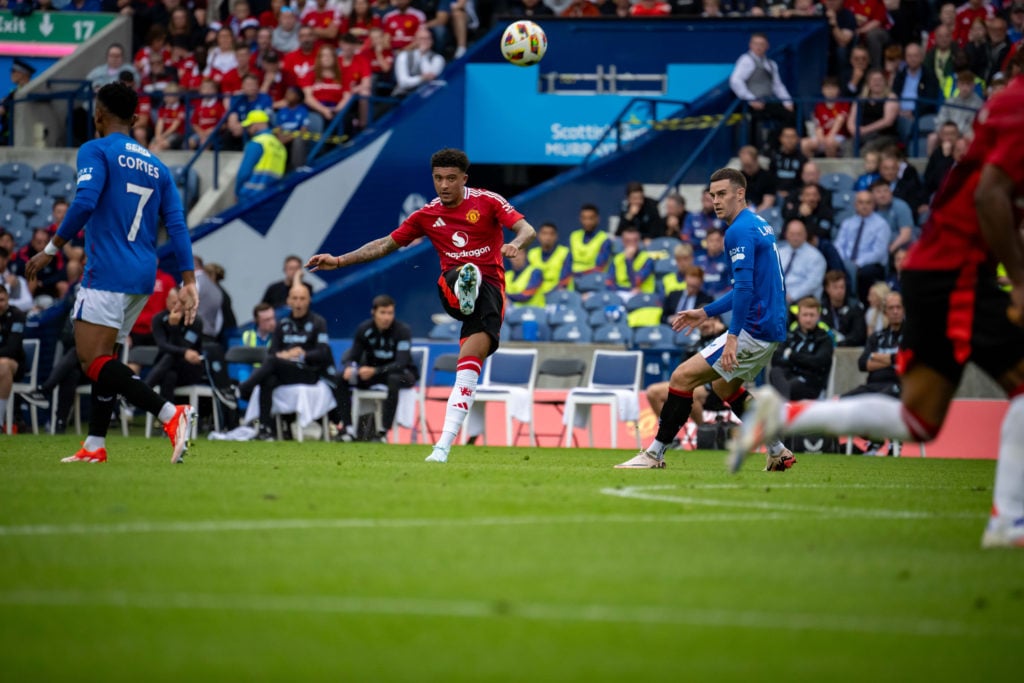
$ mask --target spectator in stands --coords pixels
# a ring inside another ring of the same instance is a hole
[[[681,243],[675,247],[672,255],[676,264],[676,272],[666,274],[661,278],[660,287],[662,293],[666,296],[674,292],[686,289],[686,278],[690,267],[694,265],[694,247],[688,243]],[[701,281],[703,285],[703,271],[701,271]]]
[[[850,62],[850,54],[851,48],[857,28],[856,18],[850,10],[844,7],[843,0],[823,0],[824,13],[829,25],[829,44],[827,73],[831,76],[838,76],[845,71]]]
[[[44,295],[57,299],[63,297],[69,287],[65,265],[65,260],[62,253],[58,253],[49,263],[46,267],[40,270],[37,278],[28,281],[30,290],[35,298]],[[34,255],[44,250],[49,242],[50,234],[46,228],[36,228],[33,232],[30,242],[19,250],[14,259],[16,272],[23,275],[25,267]]]
[[[427,21],[426,16],[422,11],[411,6],[411,0],[392,0],[392,11],[384,15],[382,21],[385,31],[389,34],[392,48],[396,51],[401,51],[415,44],[419,47],[423,44],[416,41],[418,28]],[[433,45],[433,35],[430,43]]]
[[[9,296],[5,285],[0,284],[0,418],[5,419],[7,404],[10,399],[13,383],[19,380],[24,373],[25,358],[23,344],[26,316],[24,312],[9,305]],[[6,425],[6,432],[11,433],[12,425]]]
[[[456,46],[454,54],[455,59],[461,58],[465,53],[471,36],[480,26],[480,22],[475,5],[475,0],[450,0],[447,10],[451,21],[451,30]]]
[[[264,57],[262,62],[263,74],[260,86],[260,92],[269,95],[272,101],[276,102],[283,99],[286,87],[286,80],[283,72],[281,68],[281,58],[276,51],[272,51]]]
[[[249,57],[249,64],[250,72],[256,73],[257,72],[262,73],[265,71],[264,66],[264,62],[268,56],[272,55],[279,56],[279,52],[272,46],[272,38],[273,32],[271,28],[261,27],[256,34],[255,47],[253,48]]]
[[[169,64],[169,59],[165,61],[159,53],[154,53],[149,56],[149,66],[141,82],[141,91],[149,96],[159,96],[169,84],[178,84],[179,77],[175,67]]]
[[[316,39],[312,28],[303,25],[298,32],[299,46],[297,50],[287,53],[284,60],[282,69],[285,76],[286,83],[290,85],[297,85],[304,87],[312,82],[318,53]]]
[[[808,184],[801,187],[797,195],[787,198],[782,210],[784,225],[780,238],[788,240],[787,227],[791,221],[798,220],[806,227],[807,237],[813,244],[817,245],[819,240],[831,240],[833,235],[834,223],[833,209],[822,200],[820,188],[817,184]]]
[[[150,142],[149,149],[157,153],[171,149],[181,149],[184,140],[185,120],[185,109],[181,102],[180,93],[180,87],[176,84],[169,84],[164,91],[161,105],[158,110],[154,135]]]
[[[297,255],[289,255],[284,258],[283,269],[284,279],[269,285],[265,291],[261,300],[276,309],[285,305],[288,297],[288,293],[297,281],[304,285],[312,297],[312,287],[301,278],[301,274],[303,262]]]
[[[662,17],[669,16],[671,12],[671,6],[662,0],[637,0],[631,7],[630,15],[636,17]]]
[[[688,216],[685,198],[676,193],[672,193],[665,197],[665,212],[661,219],[664,226],[664,235],[678,238],[685,241],[689,241],[689,239],[683,232],[686,226]]]
[[[978,109],[985,103],[975,90],[975,75],[969,68],[958,69],[956,78],[957,86],[955,93],[941,107],[936,118],[940,123],[952,122],[956,125],[961,136],[971,136],[972,132],[971,127]],[[934,149],[937,143],[937,138],[929,137],[929,149]]]
[[[291,7],[285,6],[280,9],[278,24],[272,31],[271,42],[272,47],[279,52],[286,55],[299,49],[300,43],[300,25],[297,16]]]
[[[181,39],[173,36],[171,40],[172,52],[172,63],[178,74],[179,84],[184,92],[197,91],[202,81],[202,73],[205,69],[207,50],[206,46],[201,44],[196,46],[194,51],[189,51],[183,45]]]
[[[1009,15],[1008,38],[1013,45],[1024,39],[1024,2],[1016,0],[1012,5],[1009,11]]]
[[[543,307],[545,302],[542,287],[544,283],[544,277],[542,271],[529,262],[526,251],[519,251],[515,256],[507,259],[507,266],[505,272],[505,291],[507,302],[506,308],[525,306]]]
[[[879,164],[879,177],[889,184],[894,196],[904,200],[917,215],[927,210],[927,199],[917,170],[905,160],[898,148],[894,147],[883,151]]]
[[[334,8],[328,6],[327,0],[315,0],[315,6],[312,10],[308,10],[309,2],[306,6],[307,10],[303,12],[301,19],[303,25],[312,28],[315,38],[321,47],[326,45],[333,48],[337,46],[339,25],[336,19]]]
[[[202,40],[204,31],[197,26],[187,8],[179,6],[171,12],[167,28],[168,44],[172,49],[176,44],[191,52]]]
[[[1011,48],[1011,42],[1008,38],[1008,23],[1002,16],[993,16],[986,21],[987,41],[987,49],[985,55],[985,72],[978,75],[986,82],[990,82],[995,75],[1003,71],[1003,67]]]
[[[126,64],[124,59],[125,49],[120,43],[112,43],[107,49],[105,63],[92,69],[86,76],[86,80],[91,82],[93,90],[97,90],[103,86],[118,81],[122,71],[127,70],[131,72],[136,82],[140,80],[138,72],[132,64]]]
[[[694,260],[696,265],[700,266],[704,272],[704,289],[716,299],[732,290],[731,279],[731,268],[729,257],[724,248],[724,233],[716,228],[708,232],[706,242],[706,251],[702,254],[696,256]]]
[[[569,0],[564,4],[564,8],[557,14],[562,17],[576,18],[600,16],[600,12],[595,5],[588,0]]]
[[[203,327],[201,319],[197,317],[191,325],[185,323],[182,307],[178,298],[177,289],[172,289],[167,296],[165,310],[153,317],[152,325],[154,342],[159,349],[158,357],[144,380],[148,387],[159,387],[158,392],[163,399],[175,404],[174,390],[178,387],[201,383],[204,379],[203,360]]]
[[[133,59],[133,64],[140,79],[148,75],[154,56],[162,63],[168,62],[171,57],[171,51],[167,39],[167,29],[164,25],[154,24],[149,29],[146,35],[145,45],[136,52]]]
[[[929,137],[929,156],[924,175],[924,188],[929,202],[954,164],[954,151],[957,141],[962,138],[957,124],[951,121],[945,121],[938,129],[934,143]]]
[[[284,99],[275,103],[275,127],[274,132],[280,142],[285,146],[287,153],[287,169],[292,170],[305,164],[308,142],[304,134],[310,132],[310,113],[304,102],[304,94],[299,86],[289,86],[286,90]]]
[[[891,292],[885,281],[878,281],[872,284],[868,292],[867,304],[865,312],[865,325],[867,333],[869,336],[882,330],[886,327],[887,321],[886,317],[885,304],[886,296]]]
[[[686,268],[682,288],[674,288],[671,292],[667,292],[662,307],[662,314],[661,323],[670,324],[675,315],[681,311],[699,308],[713,302],[714,298],[704,290],[704,270],[698,266],[691,265]]]
[[[199,88],[200,99],[193,104],[193,109],[191,119],[192,134],[189,138],[189,149],[196,149],[206,143],[210,136],[225,113],[224,105],[219,95],[219,85],[211,79],[204,79]]]
[[[815,104],[813,117],[815,123],[813,133],[801,140],[801,148],[805,157],[811,158],[819,153],[831,158],[839,156],[846,138],[847,122],[851,106],[849,102],[837,102],[840,92],[839,79],[833,76],[827,76],[822,82],[822,95],[824,100]]]
[[[776,178],[776,196],[786,198],[791,192],[795,192],[801,186],[801,170],[807,159],[800,150],[800,140],[796,129],[792,127],[786,127],[780,131],[778,148],[772,154],[768,173]]]
[[[967,2],[957,8],[955,12],[955,27],[953,33],[954,40],[961,46],[967,46],[971,29],[979,20],[984,27],[984,22],[995,15],[993,7],[984,0],[967,0]]]
[[[278,322],[266,359],[247,380],[237,387],[236,397],[248,399],[256,387],[260,386],[258,440],[273,440],[273,433],[270,427],[273,390],[278,386],[290,384],[315,384],[322,378],[332,378],[335,374],[332,352],[328,342],[327,324],[323,318],[310,310],[310,296],[309,291],[299,279],[294,284],[288,295],[289,314]]]
[[[947,26],[940,24],[933,32],[934,41],[926,53],[923,64],[924,68],[932,72],[940,85],[946,82],[946,78],[951,78],[955,75],[954,64],[966,59],[959,45],[954,42],[952,36],[952,30]]]
[[[935,127],[935,119],[934,115],[938,108],[937,102],[942,100],[941,85],[933,71],[924,67],[923,60],[924,55],[921,46],[915,43],[910,43],[905,47],[904,54],[905,62],[896,73],[892,90],[899,98],[899,117],[896,122],[900,138],[905,142],[910,140],[915,118],[917,119],[919,135],[933,131]]]
[[[764,33],[753,33],[750,39],[748,51],[738,58],[729,80],[731,89],[738,98],[747,102],[751,111],[752,139],[763,148],[775,146],[775,139],[761,139],[761,125],[767,123],[781,127],[791,126],[795,125],[794,107],[790,93],[782,82],[778,64],[767,57],[770,42]]]
[[[884,179],[880,178],[871,184],[871,192],[875,201],[876,211],[889,225],[890,230],[889,253],[894,253],[897,249],[910,244],[913,238],[913,232],[915,224],[914,215],[909,205],[903,200],[894,196],[890,185]]]
[[[389,36],[379,27],[372,27],[369,32],[368,44],[363,48],[362,54],[370,63],[373,74],[373,91],[375,95],[389,95],[394,87],[394,53],[389,46]]]
[[[858,41],[866,45],[870,54],[871,66],[877,69],[882,67],[883,61],[883,51],[890,41],[888,29],[892,27],[892,21],[882,0],[847,0],[846,5],[854,15],[857,25],[855,36]]]
[[[891,292],[901,292],[901,287],[900,281],[903,268],[903,264],[908,252],[908,247],[901,247],[892,253],[892,266],[885,282]]]
[[[243,78],[241,92],[231,97],[229,107],[229,112],[226,123],[225,140],[226,146],[231,149],[241,149],[245,133],[242,123],[251,112],[262,111],[269,116],[273,113],[273,101],[269,95],[260,92],[260,80],[255,74],[248,74]]]
[[[987,31],[984,19],[976,19],[970,28],[967,42],[964,46],[964,52],[966,59],[966,65],[980,81],[987,70],[988,64],[988,51],[989,45]]]
[[[835,333],[837,347],[855,347],[862,346],[866,340],[864,309],[860,302],[847,295],[846,274],[841,270],[829,270],[825,276],[825,295],[822,300],[822,319]]]
[[[372,68],[368,59],[359,52],[362,42],[358,37],[352,34],[343,34],[340,39],[340,47],[338,59],[338,65],[342,83],[345,91],[341,107],[345,107],[350,99],[357,96],[361,98],[356,107],[352,109],[351,115],[359,117],[352,122],[354,130],[360,130],[367,124],[369,113],[369,98],[372,93]]]
[[[926,48],[930,50],[935,46],[938,40],[939,27],[948,30],[951,40],[957,29],[956,22],[956,13],[957,7],[954,2],[942,1],[937,12],[937,23],[930,33],[927,40]]]
[[[220,84],[226,74],[237,70],[239,65],[236,49],[236,39],[230,27],[225,26],[216,31],[216,43],[208,52],[206,69],[203,74],[205,78],[209,78]]]
[[[268,346],[276,328],[277,320],[272,306],[266,302],[260,302],[253,308],[253,327],[242,332],[242,346],[257,348]]]
[[[322,125],[318,122],[313,124],[314,128],[324,128],[341,110],[349,96],[345,91],[339,70],[339,64],[334,47],[323,45],[319,48],[317,59],[312,78],[303,88],[304,94],[304,102],[315,119],[320,119]]]
[[[847,98],[855,98],[860,97],[866,85],[868,72],[871,66],[870,55],[866,47],[858,44],[853,46],[850,52],[849,65],[844,69],[841,81],[843,85],[843,96]]]
[[[701,211],[688,214],[683,230],[683,234],[689,237],[695,254],[703,253],[706,248],[706,240],[708,231],[712,229],[724,230],[725,226],[723,221],[718,218],[714,210],[711,196],[706,187],[701,196]]]
[[[0,144],[10,144],[15,96],[20,89],[29,83],[36,70],[32,65],[19,58],[13,58],[10,72],[11,88],[0,104]]]
[[[792,304],[808,296],[820,300],[822,294],[826,265],[826,259],[815,246],[808,242],[808,229],[804,222],[798,219],[787,221],[784,233],[786,239],[778,245],[779,260],[783,271],[787,303]]]
[[[287,150],[270,129],[270,118],[263,109],[253,109],[246,116],[241,125],[249,139],[245,146],[241,163],[235,179],[235,193],[239,201],[248,200],[258,195],[283,177],[287,164]]]
[[[853,189],[856,191],[869,190],[872,182],[880,177],[878,170],[880,164],[881,154],[879,150],[873,149],[864,149],[862,153],[862,173],[857,177]]]
[[[381,18],[373,13],[369,0],[353,0],[350,12],[341,19],[339,31],[341,35],[349,33],[357,37],[362,44],[369,43],[369,30],[375,27],[382,28]]]
[[[888,223],[875,210],[875,202],[871,191],[862,191],[857,193],[854,202],[855,214],[842,222],[834,246],[845,263],[847,272],[856,286],[859,301],[867,301],[868,288],[877,281],[884,280],[888,261],[888,249],[890,230]]]
[[[33,298],[28,283],[23,276],[8,269],[11,254],[6,247],[0,245],[0,284],[5,286],[9,305],[27,314],[33,308]]]
[[[445,65],[444,57],[434,51],[433,42],[433,36],[428,28],[416,29],[413,46],[399,53],[395,60],[394,71],[396,86],[392,94],[397,97],[405,96],[422,85],[431,81],[438,77],[444,69]],[[396,0],[396,2],[408,2],[408,0]]]
[[[893,89],[893,83],[896,75],[903,63],[903,47],[897,43],[892,43],[886,47],[883,53],[883,63],[882,70],[891,89]]]
[[[761,167],[757,148],[751,145],[741,147],[738,153],[741,171],[746,178],[747,186],[746,194],[748,206],[754,209],[755,213],[761,213],[775,205],[776,197],[776,183],[775,178]]]
[[[843,397],[871,393],[878,393],[898,397],[901,392],[900,380],[896,369],[898,352],[903,338],[902,327],[905,315],[901,294],[893,292],[888,294],[885,300],[885,310],[888,326],[884,329],[871,335],[866,344],[858,361],[860,371],[868,373],[866,383],[844,393]],[[870,442],[865,450],[867,454],[876,454],[881,444]]]
[[[530,19],[554,16],[553,10],[540,0],[513,0],[509,3],[508,10],[508,15],[519,18],[526,18]],[[601,11],[605,13],[605,8],[602,4]],[[628,5],[627,7],[627,16],[628,14]]]
[[[797,301],[797,321],[791,326],[786,340],[778,346],[772,358],[769,382],[786,398],[792,400],[817,399],[826,388],[833,360],[834,342],[826,327],[819,324],[821,320],[821,303],[816,297],[806,296]]]
[[[568,287],[571,281],[572,273],[572,257],[569,247],[558,244],[558,230],[556,224],[549,222],[545,222],[539,226],[537,233],[537,245],[528,250],[528,262],[542,274],[542,281],[540,292],[545,295],[558,289],[564,289]]]
[[[607,277],[607,285],[609,290],[617,292],[624,302],[638,293],[653,293],[655,288],[654,273],[654,263],[642,246],[640,232],[635,224],[627,224],[620,234],[623,250],[612,257]]]
[[[599,230],[600,216],[597,207],[591,204],[584,204],[580,209],[579,218],[580,228],[570,233],[570,247],[572,263],[572,271],[574,276],[596,272],[606,272],[611,258],[611,245],[608,233],[603,230]]]
[[[899,104],[888,85],[884,74],[881,70],[873,69],[867,74],[865,88],[860,94],[860,99],[852,104],[848,128],[849,134],[854,137],[859,137],[860,144],[875,147],[883,147],[894,143],[898,137],[896,123],[899,113]]]
[[[356,435],[351,424],[352,400],[351,391],[355,388],[366,389],[376,385],[384,385],[388,388],[382,411],[382,419],[375,440],[384,443],[394,423],[400,390],[411,387],[416,383],[419,373],[411,357],[412,333],[408,326],[395,318],[395,300],[383,293],[373,299],[370,318],[359,325],[353,336],[353,343],[342,359],[344,369],[337,388],[339,433],[340,440],[352,441]]]
[[[664,228],[656,200],[646,196],[642,184],[632,180],[626,187],[626,195],[619,217],[619,222],[616,234],[621,236],[628,227],[635,227],[645,242],[664,234]]]

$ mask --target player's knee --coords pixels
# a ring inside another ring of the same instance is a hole
[[[659,402],[663,403],[667,399],[669,384],[668,382],[659,382],[649,386],[646,391],[646,395],[649,403]]]

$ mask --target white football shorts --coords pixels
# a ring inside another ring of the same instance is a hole
[[[79,320],[118,330],[117,343],[123,344],[150,296],[143,294],[128,294],[80,287],[72,311],[72,320]]]
[[[753,338],[746,330],[742,330],[737,338],[737,366],[730,372],[725,371],[721,364],[721,357],[728,333],[723,333],[707,346],[699,352],[718,374],[728,382],[736,378],[741,378],[752,381],[769,362],[779,342],[764,341]]]

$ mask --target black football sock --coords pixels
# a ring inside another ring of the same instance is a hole
[[[689,391],[685,392],[670,388],[668,396],[661,412],[656,440],[663,444],[670,444],[675,438],[680,429],[689,417],[693,401],[693,394]]]
[[[130,368],[119,361],[111,359],[105,363],[99,373],[98,380],[94,385],[94,394],[98,388],[100,395],[121,395],[132,404],[158,417],[166,401],[139,379],[134,376]]]
[[[117,406],[116,394],[106,394],[99,389],[97,384],[93,384],[90,402],[90,415],[88,436],[102,438],[106,437],[116,404]]]
[[[725,401],[735,416],[742,421],[750,394],[745,388],[742,387]]]

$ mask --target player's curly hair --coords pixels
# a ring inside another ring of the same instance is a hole
[[[451,148],[444,148],[434,153],[431,158],[431,168],[457,168],[465,174],[468,170],[470,163],[468,157],[462,150]]]
[[[115,116],[125,122],[130,122],[135,113],[138,102],[138,96],[133,89],[120,82],[113,82],[100,88],[96,96],[98,101],[110,112]]]

